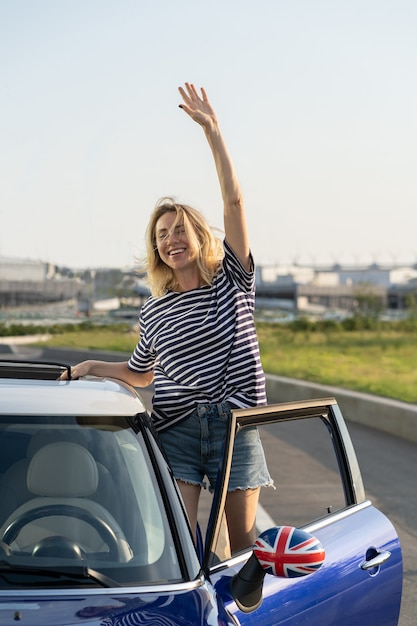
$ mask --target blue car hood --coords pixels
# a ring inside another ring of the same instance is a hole
[[[221,601],[210,585],[204,584],[197,589],[160,594],[152,593],[121,593],[115,590],[105,594],[83,594],[82,590],[76,595],[66,596],[59,592],[47,595],[41,592],[37,595],[26,595],[23,590],[18,599],[4,595],[0,596],[0,624],[9,624],[21,621],[26,626],[76,626],[82,624],[98,626],[130,626],[134,625],[171,626],[186,626],[222,624],[231,626],[237,624],[225,610]]]

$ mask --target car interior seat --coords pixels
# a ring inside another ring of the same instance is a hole
[[[33,455],[28,464],[26,486],[31,497],[11,513],[1,529],[1,537],[11,546],[12,550],[31,551],[44,555],[44,551],[39,552],[39,542],[46,541],[51,537],[62,537],[70,542],[75,542],[84,554],[110,551],[109,538],[101,532],[103,526],[108,526],[112,531],[117,541],[117,555],[112,555],[115,559],[123,561],[129,560],[132,556],[131,550],[117,521],[106,508],[93,499],[99,487],[99,469],[92,455],[83,445],[70,441],[55,441],[40,448]],[[18,470],[22,471],[22,463]],[[103,523],[98,524],[97,519]]]

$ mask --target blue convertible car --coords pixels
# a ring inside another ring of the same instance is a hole
[[[393,626],[398,623],[402,588],[402,557],[397,535],[390,521],[367,500],[354,450],[341,412],[334,397],[233,411],[214,497],[204,494],[200,518],[199,545],[195,548],[180,495],[144,405],[134,389],[113,380],[87,378],[73,381],[57,381],[61,369],[55,365],[2,362],[0,371],[0,625],[20,622],[26,626],[73,625],[119,626],[150,625],[160,626],[233,625],[359,626],[364,625]],[[224,508],[231,459],[236,431],[258,425],[276,488],[263,489],[257,522],[260,536],[252,548],[236,554],[230,552]]]

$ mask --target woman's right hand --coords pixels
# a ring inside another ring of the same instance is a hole
[[[71,379],[78,379],[88,375],[106,378],[113,378],[129,384],[134,387],[146,387],[152,383],[154,376],[153,371],[142,373],[129,370],[127,361],[123,362],[109,362],[97,360],[86,360],[71,367]],[[69,380],[67,370],[61,374],[58,380]]]
[[[79,363],[71,367],[71,379],[77,379],[88,375],[90,372],[92,362],[87,360]],[[68,370],[65,370],[58,379],[61,380],[69,380],[68,374]]]

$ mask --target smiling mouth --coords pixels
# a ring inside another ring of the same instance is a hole
[[[185,250],[185,248],[178,248],[180,249],[175,249],[170,251],[168,254],[170,256],[174,256],[183,253]]]

